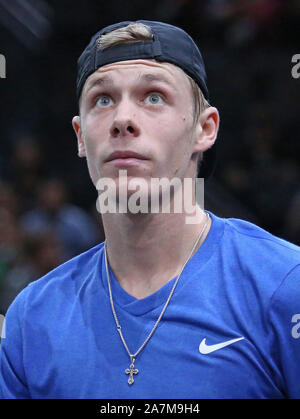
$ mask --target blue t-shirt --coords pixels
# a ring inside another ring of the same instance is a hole
[[[229,398],[300,398],[300,248],[276,237],[250,223],[236,219],[223,219],[211,214],[212,226],[204,243],[185,267],[168,307],[153,336],[137,357],[134,367],[140,371],[134,377],[134,383],[129,386],[126,371],[130,365],[130,359],[121,341],[111,309],[105,268],[103,243],[72,259],[26,287],[13,302],[6,315],[6,337],[2,339],[0,355],[0,393],[2,398],[86,398],[113,399],[164,398],[168,399]],[[156,321],[169,294],[175,278],[151,295],[143,299],[136,299],[124,290],[110,270],[113,297],[119,321],[131,354],[136,352],[148,335]]]

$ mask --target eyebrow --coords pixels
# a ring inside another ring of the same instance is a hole
[[[163,82],[173,87],[176,87],[172,81],[170,81],[170,79],[162,74],[158,74],[148,73],[146,74],[145,74],[140,77],[141,81],[150,82]]]
[[[87,86],[86,92],[90,91],[90,90],[96,86],[99,86],[106,85],[104,86],[113,85],[113,83],[112,79],[108,76],[105,76],[105,75],[98,78],[93,82],[91,84],[88,88]]]

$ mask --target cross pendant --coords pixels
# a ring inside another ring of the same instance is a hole
[[[131,385],[135,382],[134,381],[133,375],[138,374],[139,370],[134,368],[134,366],[135,358],[131,357],[131,360],[130,369],[126,369],[125,372],[127,374],[129,374],[128,383],[130,385]]]

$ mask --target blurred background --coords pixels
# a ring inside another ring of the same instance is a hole
[[[218,140],[218,161],[214,177],[205,183],[205,207],[220,216],[246,219],[289,241],[300,244],[300,124],[299,115],[300,79],[292,78],[292,57],[300,51],[300,0],[109,0],[0,0],[0,53],[6,57],[6,79],[0,79],[0,113],[1,135],[0,172],[0,313],[4,314],[15,295],[30,282],[37,279],[61,263],[104,240],[100,216],[96,210],[96,192],[89,178],[85,160],[77,157],[77,142],[71,126],[71,119],[77,112],[75,89],[77,59],[93,34],[103,26],[123,20],[159,20],[180,26],[191,34],[200,47],[206,64],[211,103],[220,110],[221,124]]]

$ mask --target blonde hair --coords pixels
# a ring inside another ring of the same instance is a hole
[[[147,25],[140,23],[133,23],[123,27],[114,30],[99,37],[97,44],[98,48],[102,50],[116,45],[127,43],[132,43],[142,41],[153,40],[153,35],[151,29]],[[199,117],[203,110],[210,106],[208,102],[205,98],[201,90],[198,85],[189,75],[185,73],[189,80],[191,87],[194,109],[194,120],[197,121]]]
[[[141,23],[133,23],[123,27],[114,30],[99,37],[97,44],[98,49],[105,49],[112,46],[125,43],[129,43],[141,41],[149,40],[153,39],[153,35],[149,27]]]

